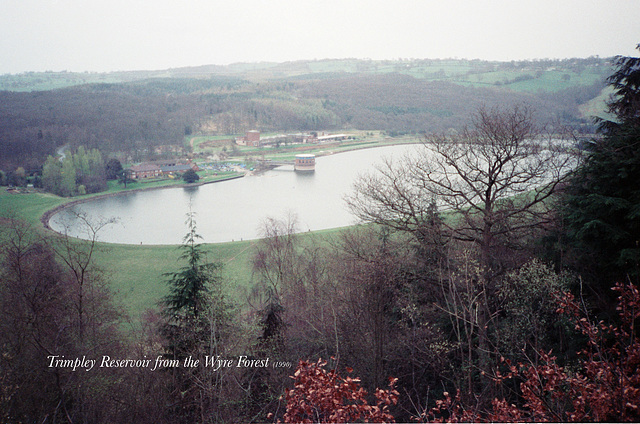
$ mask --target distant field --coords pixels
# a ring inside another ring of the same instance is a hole
[[[599,96],[593,99],[582,105],[581,104],[580,111],[583,117],[596,117],[606,119],[612,119],[612,116],[606,112],[606,103],[609,99],[613,92],[613,90],[609,87],[605,87]]]
[[[244,63],[225,66],[208,66],[167,70],[101,73],[49,72],[31,72],[14,75],[0,75],[0,90],[17,91],[31,91],[50,90],[84,84],[105,83],[120,83],[152,78],[194,78],[230,76],[254,80],[278,79],[318,75],[362,74],[381,74],[396,73],[408,75],[420,79],[439,81],[448,81],[463,85],[504,87],[517,91],[555,91],[579,85],[588,85],[601,80],[612,72],[607,59],[591,59],[570,59],[559,61],[497,62],[461,59],[376,61],[351,59],[337,60],[302,61],[281,63]]]
[[[80,73],[62,72],[35,72],[16,75],[6,75],[0,76],[0,90],[15,91],[46,91],[85,84],[98,83],[118,83],[124,80],[115,74]]]
[[[220,147],[220,148],[224,146],[224,140],[233,140],[241,135],[197,135],[195,136],[186,136],[187,142],[194,150],[194,152],[199,152],[207,149]]]

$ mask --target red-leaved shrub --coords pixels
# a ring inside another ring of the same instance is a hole
[[[314,363],[300,361],[293,377],[295,381],[294,388],[286,392],[286,412],[284,416],[284,423],[345,423],[358,422],[379,423],[384,422],[391,423],[396,421],[389,411],[389,406],[397,403],[398,392],[394,388],[397,379],[390,379],[389,390],[376,389],[375,393],[376,405],[370,405],[366,399],[368,393],[360,385],[360,379],[348,377],[343,378],[333,369],[328,371],[324,368],[327,362],[320,359]],[[352,369],[347,368],[347,372],[351,373]]]
[[[498,373],[497,381],[518,377],[524,381],[520,384],[521,400],[517,406],[504,400],[494,399],[491,412],[480,412],[466,408],[462,405],[458,396],[453,399],[445,392],[445,399],[436,401],[436,406],[420,418],[435,422],[467,422],[471,421],[506,422],[574,422],[601,421],[640,422],[640,344],[636,336],[635,322],[640,316],[640,294],[634,285],[618,284],[612,289],[619,292],[618,309],[620,317],[620,326],[608,325],[601,321],[597,324],[591,322],[572,295],[566,293],[561,300],[558,312],[566,314],[575,322],[576,329],[588,338],[588,346],[580,352],[581,358],[577,371],[570,371],[558,365],[550,352],[539,352],[539,365],[523,364],[516,366],[505,360],[509,370],[504,376]]]

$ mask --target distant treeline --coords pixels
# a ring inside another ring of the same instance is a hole
[[[345,76],[327,81],[247,83],[201,91],[207,82],[164,81],[112,87],[117,99],[154,99],[154,107],[165,108],[165,119],[194,118],[201,109],[208,126],[215,126],[223,113],[265,127],[276,115],[302,126],[316,115],[353,123],[373,112],[388,125],[410,122],[410,115],[441,116],[441,128],[468,122],[463,102],[484,101],[467,130],[428,134],[413,155],[381,163],[378,172],[360,175],[344,199],[348,209],[365,224],[322,234],[301,234],[294,214],[263,219],[260,240],[233,246],[200,244],[194,211],[186,215],[187,232],[179,249],[102,246],[98,236],[113,219],[92,220],[81,212],[75,217],[88,238],[45,234],[8,212],[0,218],[0,380],[0,422],[167,423],[274,422],[640,422],[640,326],[640,154],[640,58],[620,58],[609,81],[612,97],[607,105],[613,119],[600,122],[592,144],[586,142],[580,159],[562,143],[553,143],[533,115],[576,123],[571,107],[590,97],[577,89],[528,96],[418,82],[406,76]],[[66,147],[45,162],[42,185],[64,195],[93,191],[123,170],[94,149]],[[130,293],[112,291],[115,275],[141,274],[135,281],[152,289],[159,302],[144,311]],[[493,102],[524,101],[531,104],[486,108]],[[132,323],[122,302],[141,318]],[[530,140],[550,141],[544,149]],[[40,205],[39,194],[25,204]]]
[[[590,121],[580,116],[578,107],[599,95],[604,85],[598,78],[594,83],[592,74],[581,83],[575,81],[577,70],[572,70],[574,81],[560,90],[516,91],[495,85],[468,85],[411,76],[404,73],[352,73],[340,72],[314,73],[258,82],[234,76],[155,78],[123,83],[91,84],[55,90],[30,92],[0,92],[0,169],[10,171],[21,165],[30,173],[42,166],[46,157],[55,153],[60,146],[98,148],[106,157],[118,155],[126,160],[141,161],[183,151],[185,136],[194,133],[238,134],[250,129],[265,131],[296,131],[354,129],[381,130],[394,134],[440,131],[459,128],[469,123],[469,116],[481,105],[527,104],[537,111],[541,121],[568,124],[585,132],[593,131]],[[464,75],[474,75],[471,67]]]
[[[501,62],[495,61],[456,59],[403,59],[391,60],[345,59],[304,60],[280,63],[267,62],[251,63],[237,63],[229,65],[208,65],[152,71],[126,71],[103,73],[62,71],[30,72],[0,75],[0,90],[17,91],[39,91],[95,83],[122,83],[157,78],[214,78],[219,79],[230,78],[260,81],[294,78],[321,78],[337,74],[384,74],[393,73],[406,74],[420,79],[433,80],[452,80],[483,84],[508,85],[524,80],[539,79],[542,73],[562,73],[563,85],[567,85],[569,79],[574,80],[571,85],[576,85],[575,80],[583,80],[587,73],[607,76],[611,71],[611,58],[590,57],[589,58],[543,59]],[[517,90],[523,87],[510,87]],[[554,89],[547,86],[544,90]]]

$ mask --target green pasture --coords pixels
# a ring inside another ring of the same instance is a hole
[[[176,271],[186,264],[179,258],[181,253],[178,245],[138,245],[99,243],[94,256],[96,265],[103,270],[117,301],[135,325],[148,309],[154,308],[166,293],[167,285],[166,273]],[[244,304],[253,284],[251,259],[257,240],[204,244],[207,260],[221,264],[220,273],[227,294],[240,304]],[[41,216],[47,211],[77,198],[68,199],[45,193],[10,194],[3,189],[0,193],[0,241],[2,240],[7,218],[15,218],[27,223],[41,236],[57,236],[53,232],[45,229],[40,222]],[[323,238],[339,230],[325,230],[300,236],[305,238],[312,237]],[[75,240],[74,243],[83,243]]]
[[[0,189],[0,217],[6,218],[11,217],[15,217],[19,219],[35,226],[40,226],[40,218],[45,212],[71,200],[47,193],[39,193],[11,194],[2,187]]]
[[[607,112],[607,108],[606,104],[609,100],[611,96],[614,92],[612,88],[607,86],[601,92],[598,96],[581,105],[579,109],[583,117],[589,118],[598,117],[604,119],[611,120],[616,118],[613,115]]]
[[[148,309],[154,307],[166,292],[166,280],[165,273],[175,271],[185,264],[179,260],[180,252],[177,245],[134,245],[99,243],[95,257],[96,263],[106,274],[117,299],[123,304],[134,322]],[[229,243],[206,244],[207,260],[222,264],[221,275],[226,282],[229,295],[238,300],[242,300],[251,284],[251,272],[250,257],[255,240]],[[53,232],[46,230],[40,223],[41,216],[48,210],[75,199],[66,199],[54,195],[40,193],[10,194],[3,190],[0,194],[0,218],[7,218],[12,217],[25,222],[41,235],[54,236]],[[0,227],[6,223],[0,219]]]
[[[579,73],[566,70],[549,70],[541,71],[531,70],[526,72],[501,70],[460,75],[454,78],[454,82],[465,85],[478,86],[486,86],[505,87],[515,91],[528,92],[554,92],[578,86],[587,86],[599,82],[604,82],[608,72],[603,69],[601,72],[590,70],[586,70]]]
[[[17,75],[10,75],[8,74],[0,76],[0,91],[14,91],[18,92],[39,91],[46,91],[75,86],[83,84],[98,83],[115,83],[122,82],[122,78],[112,73],[108,74],[60,72],[30,72]]]
[[[135,323],[148,308],[154,308],[167,292],[167,280],[166,273],[173,272],[186,265],[179,257],[181,253],[179,247],[174,245],[129,245],[104,243],[96,255],[96,263],[105,271],[117,297],[125,306],[129,315]],[[255,242],[244,241],[231,243],[209,244],[205,245],[207,260],[221,264],[220,275],[224,282],[228,295],[240,303],[245,299],[251,284],[251,248]]]
[[[309,62],[308,65],[308,70],[315,73],[345,72],[357,72],[357,61],[347,60],[323,60],[325,61]]]

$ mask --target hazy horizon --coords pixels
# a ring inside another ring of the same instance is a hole
[[[115,0],[108,2],[93,0],[23,0],[19,2],[3,2],[0,7],[0,74],[49,71],[101,72],[168,69],[192,66],[353,58],[378,60],[455,58],[498,61],[599,57],[637,54],[635,47],[640,41],[640,8],[634,0],[616,0],[611,2],[567,0],[485,1],[453,0],[447,3],[427,0],[399,0],[395,2],[372,0],[240,0],[233,2],[210,0],[157,0],[153,2],[138,0]]]
[[[302,59],[298,59],[282,61],[270,61],[266,60],[258,61],[242,61],[222,64],[208,63],[193,65],[186,65],[167,68],[153,68],[123,69],[102,71],[80,70],[80,71],[68,69],[54,70],[50,69],[34,71],[30,70],[13,73],[6,73],[3,75],[16,75],[32,73],[84,73],[99,74],[135,72],[159,72],[187,68],[195,68],[212,66],[223,67],[230,67],[240,65],[253,65],[270,64],[279,65],[299,62],[346,61],[350,60],[359,61],[405,61],[440,60],[445,61],[450,60],[454,61],[477,60],[488,62],[509,62],[514,61],[518,62],[554,60],[588,59],[589,57],[608,58],[612,58],[616,56],[606,56],[592,55],[581,57],[557,57],[551,58],[547,57],[512,60],[495,60],[487,59],[451,57],[423,57],[401,58],[382,58],[378,59],[353,57],[335,58],[328,57],[324,58]]]

